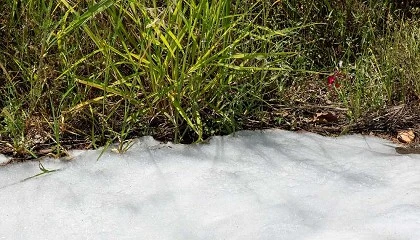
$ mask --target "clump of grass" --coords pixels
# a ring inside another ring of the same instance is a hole
[[[402,101],[407,102],[413,99],[420,99],[420,83],[419,79],[420,73],[420,22],[417,20],[399,21],[395,28],[375,50],[378,60],[378,66],[385,75],[385,85],[388,95],[388,100],[393,101]]]
[[[45,120],[50,129],[46,131],[57,152],[65,146],[63,142],[68,138],[83,138],[93,146],[119,141],[121,150],[125,149],[126,138],[147,134],[162,136],[167,140],[190,142],[202,140],[211,135],[229,133],[241,127],[243,119],[260,111],[271,92],[272,85],[279,84],[277,79],[267,75],[271,73],[291,71],[286,60],[296,53],[282,49],[282,39],[293,33],[293,29],[275,29],[256,23],[255,19],[262,19],[262,10],[256,10],[257,3],[249,3],[245,8],[240,2],[179,0],[175,1],[120,1],[104,0],[97,2],[83,1],[76,4],[65,0],[44,3],[29,0],[24,4],[8,1],[2,5],[11,12],[0,18],[7,23],[3,37],[8,43],[3,49],[6,54],[0,58],[11,78],[1,90],[5,93],[1,100],[4,111],[11,105],[21,110],[14,112],[14,117],[26,121],[38,115]],[[29,141],[24,125],[13,129],[6,113],[0,128],[4,139],[16,139],[18,134],[23,141]],[[14,104],[14,99],[22,99],[20,105]],[[15,38],[15,44],[9,41]]]
[[[386,33],[378,38],[374,45],[370,46],[352,65],[342,70],[352,76],[344,81],[344,88],[340,90],[342,100],[350,110],[353,118],[358,118],[371,111],[389,106],[397,105],[401,103],[407,103],[420,99],[419,83],[418,78],[420,75],[419,69],[420,53],[420,46],[418,42],[420,35],[420,26],[418,20],[405,20],[392,23]]]

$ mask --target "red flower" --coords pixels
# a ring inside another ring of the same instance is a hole
[[[336,79],[335,75],[330,75],[327,80],[328,80],[328,85],[330,86],[334,83]]]
[[[337,80],[339,79],[337,78],[341,76],[341,74],[337,71],[332,75],[328,76],[327,80],[328,86],[328,87],[332,87],[333,85],[337,88],[341,86],[340,85]]]

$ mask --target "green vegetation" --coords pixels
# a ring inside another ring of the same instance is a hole
[[[385,1],[342,0],[338,1],[294,0],[275,1],[267,0],[224,1],[206,0],[125,0],[75,1],[5,0],[0,2],[0,152],[20,158],[37,157],[47,154],[61,156],[70,148],[93,148],[116,142],[120,143],[117,151],[122,152],[130,146],[129,138],[153,134],[157,139],[181,142],[199,142],[213,135],[228,134],[241,129],[258,129],[270,127],[280,127],[288,129],[315,129],[324,124],[327,132],[336,133],[344,132],[374,111],[417,100],[420,94],[420,83],[418,79],[420,71],[420,22],[416,5],[403,6]],[[308,121],[317,111],[333,110],[335,123],[329,122]]]

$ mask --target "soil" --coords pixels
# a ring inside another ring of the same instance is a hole
[[[396,152],[400,154],[420,154],[420,102],[416,101],[396,106],[392,106],[372,112],[368,112],[363,116],[352,122],[347,115],[348,109],[330,104],[308,104],[305,102],[296,101],[291,104],[278,105],[273,104],[271,110],[264,112],[265,116],[251,117],[244,118],[242,128],[236,130],[249,130],[275,128],[293,131],[305,131],[317,133],[326,136],[338,136],[346,134],[357,134],[370,135],[389,140],[397,144]],[[0,139],[0,153],[13,157],[6,164],[31,160],[37,160],[41,157],[68,157],[67,150],[74,149],[90,149],[94,147],[86,138],[81,138],[74,134],[64,134],[60,140],[60,149],[57,148],[52,137],[46,133],[45,127],[38,127],[32,124],[30,129],[32,133],[27,135],[35,137],[37,141],[32,140],[31,153],[23,151],[17,152],[6,139]],[[410,143],[403,143],[397,140],[398,131],[411,129],[415,134],[415,139]],[[161,141],[171,141],[169,131],[163,130],[152,136]],[[132,138],[140,137],[133,134]],[[37,128],[40,132],[35,132]],[[190,141],[193,142],[193,136]],[[41,142],[39,139],[45,139]]]

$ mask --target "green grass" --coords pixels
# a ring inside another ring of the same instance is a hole
[[[1,113],[0,133],[3,152],[18,156],[29,155],[36,157],[46,151],[59,157],[72,147],[97,147],[118,142],[117,152],[123,152],[130,147],[130,138],[146,135],[177,142],[199,142],[213,135],[228,134],[240,129],[267,127],[286,122],[280,114],[281,106],[292,107],[298,102],[312,105],[325,104],[318,99],[326,99],[335,106],[349,108],[345,119],[350,122],[362,117],[368,111],[410,100],[419,95],[419,24],[415,17],[407,18],[404,11],[385,1],[373,1],[368,4],[360,0],[324,1],[275,1],[155,0],[49,1],[25,0],[19,1],[5,0],[0,3],[0,48],[0,103]],[[325,78],[336,70],[340,71],[340,87],[329,91]],[[306,89],[310,91],[299,92],[295,89]],[[337,67],[340,60],[344,63],[342,67]]]

